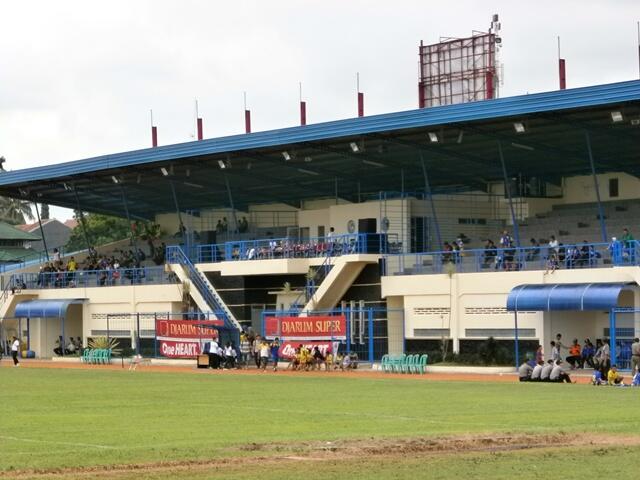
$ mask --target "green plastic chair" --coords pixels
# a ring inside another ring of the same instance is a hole
[[[420,374],[424,374],[426,372],[426,368],[428,361],[428,356],[427,354],[423,354],[419,359],[419,363],[418,370]]]
[[[406,356],[407,355],[402,354],[402,355],[396,357],[396,361],[394,363],[394,372],[397,373],[402,373],[402,366],[405,360]]]
[[[87,349],[89,348],[85,349],[84,348],[81,359],[82,363],[89,363],[89,358],[91,353],[91,349]]]
[[[413,368],[414,356],[412,355],[407,355],[404,360],[403,362],[402,369],[402,373],[411,373],[411,372]]]
[[[381,370],[384,372],[388,372],[389,362],[389,356],[388,354],[384,354],[382,357],[381,362]]]

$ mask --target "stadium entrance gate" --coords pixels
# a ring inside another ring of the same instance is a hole
[[[278,337],[283,347],[282,351],[285,357],[288,349],[292,349],[301,344],[314,346],[319,345],[322,349],[330,347],[333,354],[357,354],[359,361],[372,362],[381,360],[382,356],[389,353],[400,354],[405,352],[404,329],[404,311],[399,309],[347,307],[338,309],[308,312],[287,310],[262,312],[262,335],[269,339]]]
[[[239,342],[239,334],[238,330],[225,327],[222,315],[211,312],[204,313],[188,312],[177,313],[163,312],[154,312],[150,313],[112,313],[106,315],[106,326],[104,330],[92,329],[90,337],[104,336],[108,339],[116,338],[124,355],[135,354],[150,358],[194,358],[200,353],[202,345],[213,338],[224,344],[231,342],[237,346]]]

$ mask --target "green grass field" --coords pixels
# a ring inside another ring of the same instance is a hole
[[[516,472],[535,472],[535,476],[559,474],[562,479],[581,478],[602,470],[618,479],[637,478],[637,453],[640,442],[640,389],[545,384],[438,382],[392,377],[380,379],[304,375],[280,376],[269,373],[248,375],[197,373],[165,373],[66,369],[0,368],[0,478],[45,476],[61,469],[61,478],[98,478],[108,472],[112,478],[253,478],[268,479],[298,478],[303,469],[305,479],[459,478],[473,472],[472,478],[516,478]],[[451,436],[467,439],[459,447],[433,452],[404,442]],[[508,448],[482,448],[477,436],[494,437],[504,434],[528,439],[531,444]],[[139,465],[110,471],[92,466]],[[532,448],[538,440],[548,443],[544,448]],[[79,473],[67,470],[82,467]]]

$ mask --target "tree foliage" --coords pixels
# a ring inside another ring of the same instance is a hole
[[[0,197],[0,221],[3,221],[13,225],[17,225],[26,223],[26,220],[33,220],[34,218],[29,202],[17,199],[6,197]]]
[[[124,239],[130,236],[130,226],[127,220],[122,218],[99,214],[89,213],[83,215],[84,221],[91,246],[99,246],[108,243]],[[78,221],[78,225],[73,229],[69,240],[65,248],[68,251],[73,251],[86,249],[87,245],[81,221],[79,215],[75,215]]]

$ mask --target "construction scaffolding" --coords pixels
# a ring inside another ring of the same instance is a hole
[[[470,38],[442,38],[438,44],[426,45],[421,42],[419,48],[419,108],[470,102],[498,97],[498,86],[497,51],[502,42],[499,36],[500,26],[498,16],[494,15],[489,32],[474,32]]]

